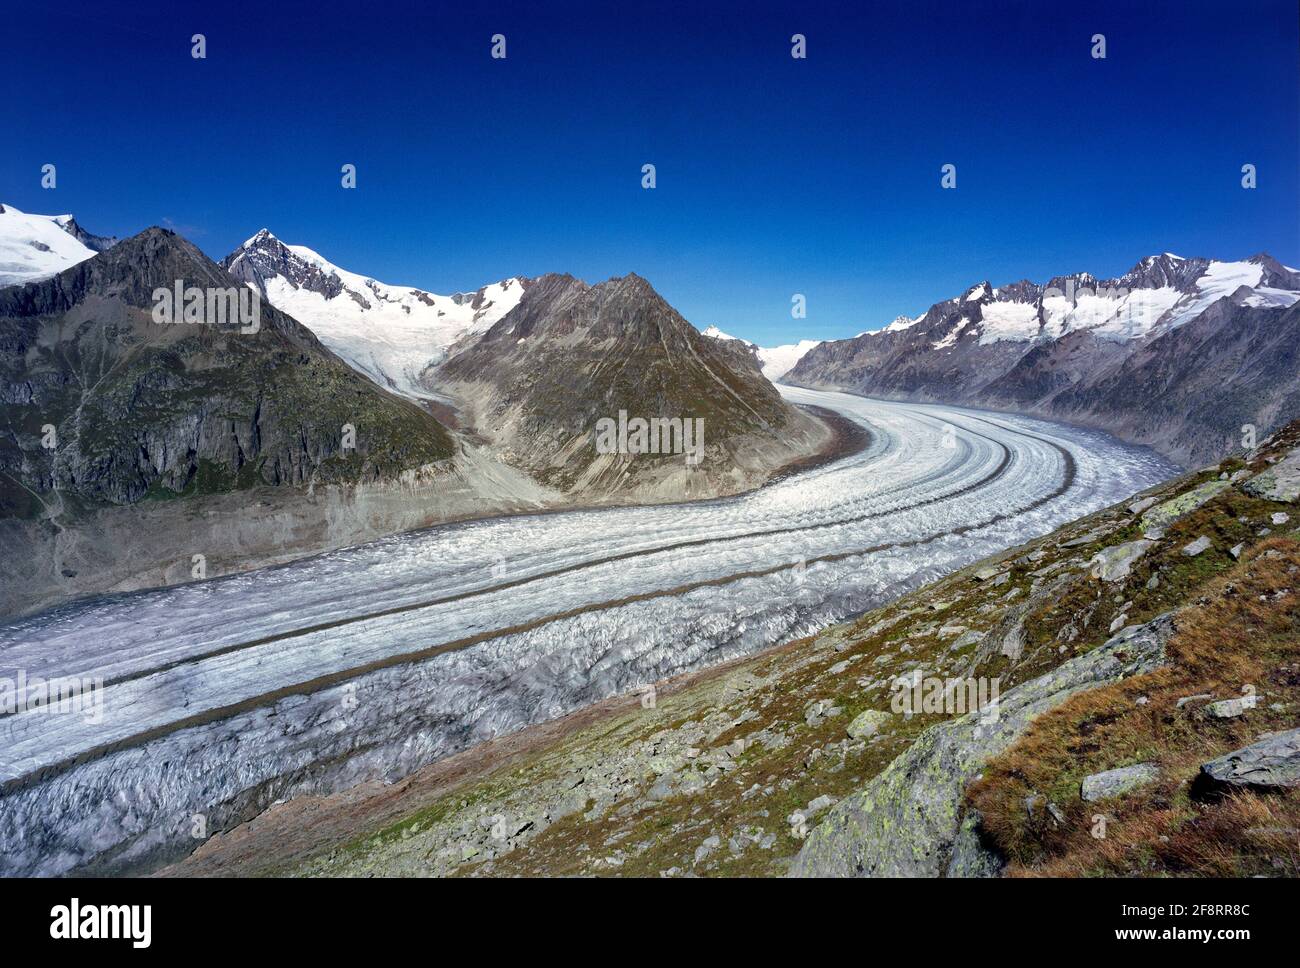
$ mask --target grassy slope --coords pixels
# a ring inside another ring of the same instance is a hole
[[[1300,792],[1286,795],[1243,793],[1209,801],[1191,794],[1201,763],[1254,742],[1262,733],[1295,728],[1300,713],[1300,541],[1285,537],[1268,539],[1241,562],[1207,584],[1193,606],[1180,618],[1178,632],[1167,646],[1171,662],[1166,668],[1079,695],[1036,721],[1014,746],[992,761],[968,793],[971,804],[981,811],[990,842],[1012,861],[1009,874],[1072,876],[1196,875],[1234,877],[1270,874],[1300,875]],[[1140,762],[1157,762],[1161,772],[1156,783],[1104,801],[1085,803],[1078,794],[1084,776]],[[1218,700],[1241,695],[1244,685],[1256,689],[1256,707],[1239,718],[1217,719],[1204,714],[1209,698],[1178,701],[1207,694]],[[1037,794],[1057,804],[1065,819],[1025,810],[1026,797]]]
[[[594,723],[521,751],[485,773],[409,801],[396,820],[273,868],[274,872],[318,875],[431,874],[775,875],[783,873],[802,842],[790,815],[822,796],[834,801],[859,788],[942,714],[892,718],[874,738],[851,741],[844,728],[861,709],[889,710],[891,679],[920,664],[928,675],[999,675],[1003,691],[1104,642],[1121,612],[1132,625],[1205,598],[1200,616],[1174,649],[1179,662],[1155,684],[1124,684],[1072,703],[1007,753],[978,794],[1002,843],[1026,868],[1061,855],[1061,845],[1011,819],[1030,785],[1064,799],[1082,774],[1169,746],[1170,734],[1141,732],[1142,717],[1174,693],[1214,692],[1216,699],[1236,695],[1243,674],[1271,693],[1296,670],[1295,596],[1249,611],[1265,625],[1233,634],[1241,665],[1217,665],[1210,642],[1234,613],[1223,601],[1227,581],[1256,590],[1228,549],[1243,541],[1253,562],[1266,547],[1294,556],[1295,538],[1260,537],[1273,512],[1289,510],[1296,528],[1296,508],[1250,497],[1234,487],[1170,526],[1165,537],[1118,583],[1101,583],[1088,574],[1093,553],[1138,536],[1138,519],[1121,506],[1105,510],[991,560],[1007,579],[976,580],[982,562],[848,623],[765,653],[665,685],[651,709],[623,701]],[[1268,719],[1196,733],[1193,743],[1169,751],[1176,783],[1197,762],[1241,745]],[[1095,703],[1118,702],[1133,718],[1103,751],[1086,742],[1060,745],[1063,733],[1089,733]],[[1148,491],[1165,501],[1220,476],[1217,468]],[[1192,808],[1180,800],[1171,815],[1154,799],[1146,824],[1153,837]],[[1244,842],[1257,856],[1238,868],[1274,870],[1270,842]],[[1264,809],[1246,804],[1216,816],[1239,827]],[[1051,871],[1112,870],[1092,856]],[[1195,558],[1180,549],[1203,533],[1215,546]],[[1009,632],[1020,634],[1019,658],[1013,661],[999,646]],[[1145,689],[1153,702],[1144,707],[1126,705],[1134,689]],[[1175,868],[1194,874],[1222,869],[1209,863]],[[807,714],[818,701],[829,707],[822,716]],[[1293,704],[1275,718],[1295,722]],[[1166,870],[1138,865],[1127,873]],[[1273,565],[1261,582],[1276,582]],[[1219,820],[1198,828],[1212,834]]]

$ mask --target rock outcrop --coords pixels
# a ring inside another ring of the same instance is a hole
[[[1174,631],[1174,617],[1168,613],[1144,625],[1129,627],[1101,646],[1001,695],[995,718],[977,710],[925,730],[913,745],[859,791],[837,804],[809,836],[791,869],[792,876],[821,877],[898,876],[929,877],[994,870],[992,858],[979,859],[974,825],[964,826],[963,793],[989,758],[1007,748],[1036,717],[1083,690],[1154,669],[1165,662],[1164,646]]]
[[[1275,791],[1300,787],[1300,728],[1267,736],[1252,744],[1204,763],[1194,785],[1194,792],[1203,795],[1212,795],[1234,790]]]
[[[1158,766],[1151,763],[1139,763],[1086,776],[1081,783],[1080,792],[1081,799],[1086,802],[1091,802],[1120,795],[1155,780],[1159,774]]]

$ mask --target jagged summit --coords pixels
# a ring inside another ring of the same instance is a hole
[[[356,369],[388,389],[417,400],[435,396],[426,379],[427,371],[457,346],[483,332],[515,306],[531,280],[514,277],[471,291],[442,296],[409,286],[394,286],[342,268],[311,248],[285,243],[264,227],[224,258],[222,265],[237,278],[259,289],[270,303],[307,325],[326,345]]]
[[[1300,274],[1263,253],[1243,261],[1222,261],[1163,253],[1144,257],[1117,279],[1099,279],[1086,272],[1052,278],[1045,284],[1024,281],[990,290],[983,282],[932,306],[916,320],[901,317],[880,331],[823,344],[801,358],[785,379],[806,386],[843,388],[889,398],[953,403],[1040,414],[1079,423],[1089,423],[1157,448],[1177,460],[1190,463],[1220,454],[1234,431],[1247,422],[1264,428],[1300,414],[1300,379],[1295,344],[1300,343]]]

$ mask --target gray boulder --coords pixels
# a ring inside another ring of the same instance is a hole
[[[1242,485],[1243,489],[1254,496],[1270,500],[1292,503],[1296,503],[1300,498],[1300,449],[1292,451],[1278,463],[1260,473]]]
[[[1246,698],[1233,698],[1210,703],[1205,708],[1205,714],[1213,718],[1226,719],[1242,716],[1252,705]]]
[[[1106,548],[1095,555],[1091,562],[1092,567],[1091,574],[1093,578],[1108,582],[1115,582],[1121,580],[1129,575],[1133,564],[1141,558],[1156,542],[1150,540],[1141,539]]]
[[[1203,764],[1193,789],[1195,793],[1203,794],[1234,789],[1275,790],[1300,788],[1300,728],[1268,736],[1250,745],[1219,757]]]
[[[869,709],[864,711],[854,718],[847,728],[847,732],[850,737],[856,739],[866,738],[875,734],[890,720],[892,714],[879,710]]]

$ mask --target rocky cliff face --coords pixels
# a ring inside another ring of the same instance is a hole
[[[1023,281],[996,289],[982,281],[960,296],[938,303],[916,320],[899,319],[882,331],[822,344],[807,353],[785,377],[786,382],[815,387],[834,387],[892,399],[957,403],[1036,414],[1102,428],[1131,441],[1146,444],[1187,465],[1208,462],[1241,447],[1242,425],[1254,424],[1257,438],[1300,414],[1300,369],[1296,364],[1300,332],[1300,273],[1263,254],[1235,264],[1165,255],[1147,257],[1117,279],[1098,280],[1086,274],[1055,278],[1044,285]]]
[[[518,305],[471,345],[439,367],[431,379],[464,406],[476,431],[489,438],[509,461],[530,471],[543,482],[571,494],[598,497],[680,498],[738,491],[759,483],[782,464],[813,454],[831,435],[818,421],[788,405],[762,375],[754,351],[739,342],[709,339],[698,332],[656,293],[646,280],[632,274],[592,286],[566,275],[548,275],[534,281]],[[629,419],[703,421],[703,449],[697,464],[686,461],[684,453],[604,453],[597,445],[598,424],[604,420],[619,422],[621,412]]]
[[[187,241],[165,230],[151,229],[45,282],[0,290],[0,382],[8,434],[0,443],[0,468],[5,476],[3,507],[7,514],[40,514],[52,501],[118,505],[247,487],[381,481],[452,455],[450,436],[429,414],[374,387],[327,352],[308,330],[270,305],[260,304],[255,328],[233,317],[220,324],[205,298],[190,323],[175,306],[175,323],[154,322],[155,291],[192,288],[204,292],[243,289]]]

